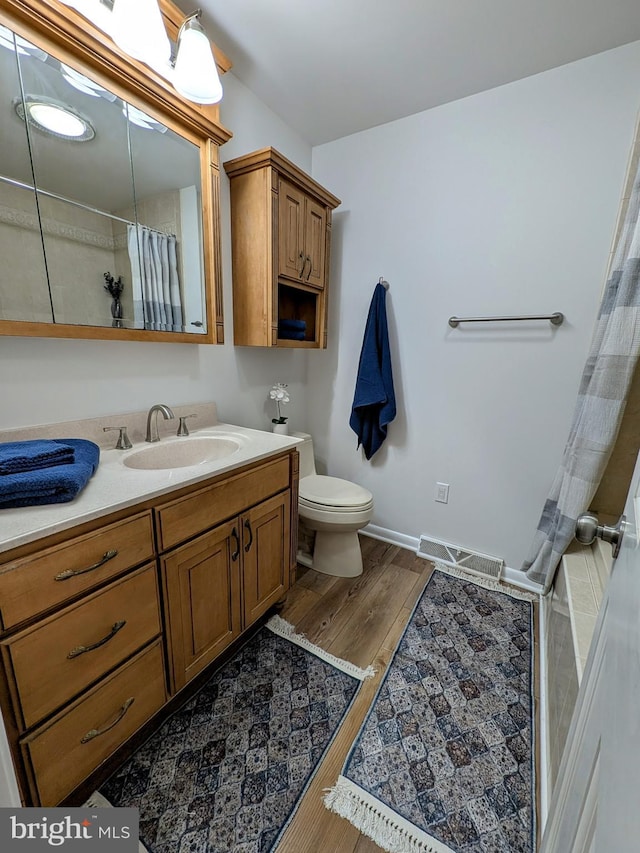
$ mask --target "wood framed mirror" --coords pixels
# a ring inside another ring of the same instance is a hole
[[[0,335],[202,343],[223,343],[219,186],[219,146],[232,136],[220,123],[218,105],[203,106],[184,100],[162,76],[118,50],[110,38],[73,9],[55,0],[5,0],[0,10],[0,243],[3,261],[0,271]],[[159,0],[169,38],[174,41],[185,15],[169,0]],[[39,120],[51,112],[62,115],[69,128],[51,130]],[[214,47],[215,60],[221,73],[231,68],[228,60]]]

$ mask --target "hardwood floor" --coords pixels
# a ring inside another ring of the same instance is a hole
[[[326,809],[322,801],[323,791],[335,783],[347,754],[364,718],[389,661],[416,602],[433,570],[432,564],[409,551],[368,537],[361,537],[364,573],[357,578],[335,578],[300,567],[297,582],[290,592],[280,615],[295,626],[296,630],[327,651],[363,667],[373,664],[376,676],[365,681],[351,710],[318,770],[278,848],[278,853],[373,853],[382,849],[346,821]]]

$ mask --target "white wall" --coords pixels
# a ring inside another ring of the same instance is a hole
[[[521,565],[563,446],[598,303],[640,97],[640,42],[320,147],[313,150],[231,74],[226,75],[222,119],[235,135],[222,149],[222,161],[271,144],[307,170],[344,200],[334,215],[329,341],[327,352],[270,351],[233,347],[228,181],[222,174],[222,222],[226,345],[220,346],[153,344],[0,337],[0,429],[137,410],[161,401],[170,404],[217,400],[221,419],[267,429],[273,413],[266,397],[273,381],[289,382],[293,398],[288,410],[293,428],[313,430],[319,458],[331,472],[366,484],[376,496],[374,523],[414,538],[423,533],[505,558],[509,566]],[[369,464],[357,451],[348,420],[362,335],[373,285],[382,274],[391,282],[388,305],[399,411],[386,445]],[[547,325],[449,329],[449,315],[554,312],[566,312],[566,324],[554,331]],[[435,481],[451,483],[449,504],[434,503]]]
[[[526,554],[566,438],[601,291],[640,100],[640,46],[639,42],[313,149],[313,176],[344,200],[335,214],[328,352],[310,354],[310,425],[329,472],[360,482],[374,492],[374,524],[415,538],[422,533],[504,558],[509,566],[519,567]],[[370,463],[363,460],[348,422],[363,331],[373,286],[381,275],[391,283],[387,299],[398,411],[386,444]],[[448,327],[448,316],[546,313],[564,311],[566,323],[556,330],[547,323]],[[451,484],[449,504],[434,503],[436,480]]]
[[[233,347],[230,233],[228,179],[222,169],[222,242],[226,344],[222,346],[0,337],[0,429],[142,410],[157,402],[176,404],[216,400],[221,420],[258,428],[269,429],[274,406],[267,401],[268,390],[275,381],[289,382],[292,399],[287,411],[296,427],[305,426],[306,353]],[[221,162],[271,144],[306,170],[311,168],[311,147],[278,118],[230,73],[223,79],[225,94],[221,109],[221,120],[235,135],[221,150]]]

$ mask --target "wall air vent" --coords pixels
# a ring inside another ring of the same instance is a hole
[[[421,535],[417,551],[417,555],[426,559],[436,561],[462,569],[471,573],[500,580],[504,566],[504,560],[465,549],[460,546],[450,544]]]

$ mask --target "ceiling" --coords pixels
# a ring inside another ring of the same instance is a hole
[[[313,146],[507,83],[640,39],[640,6],[637,0],[200,0],[206,31],[233,62],[233,73],[278,115]],[[176,0],[186,14],[194,10],[189,0]]]

